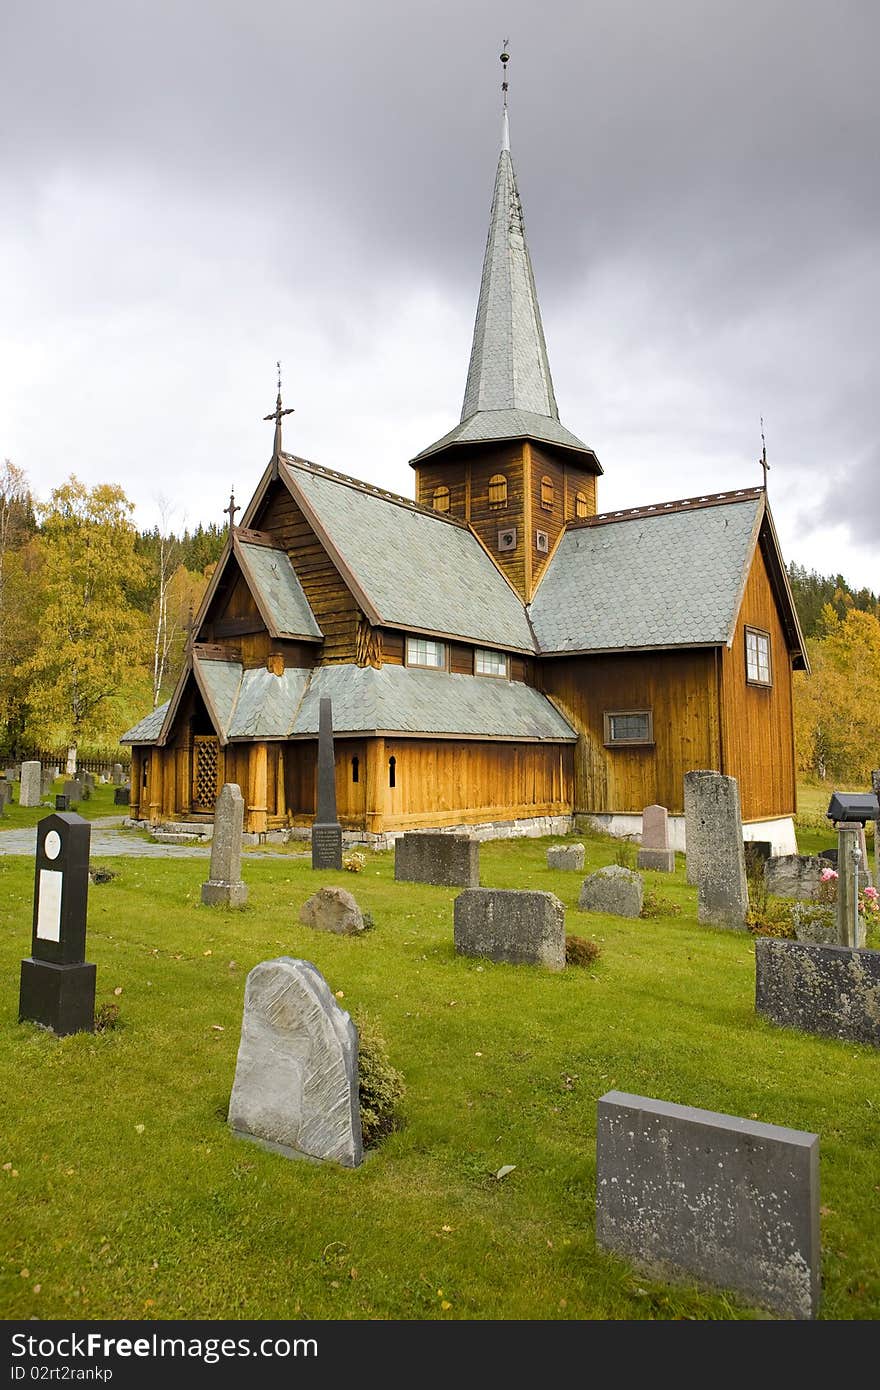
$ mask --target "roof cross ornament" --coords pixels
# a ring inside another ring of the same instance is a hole
[[[503,98],[502,150],[510,150],[508,110],[508,94],[507,67],[510,56],[508,51],[509,39],[503,39],[503,50],[500,56],[503,70],[502,90]]]
[[[276,457],[281,455],[282,450],[281,421],[282,417],[294,412],[293,408],[282,409],[281,386],[281,365],[279,360],[276,364],[278,372],[278,391],[275,411],[262,418],[267,421],[274,420],[275,424],[274,453]]]
[[[229,504],[223,513],[229,517],[229,530],[231,534],[235,526],[234,519],[235,514],[242,509],[234,502],[234,487],[231,491]]]
[[[767,476],[770,466],[767,460],[766,442],[765,441],[763,416],[761,416],[761,428],[762,450],[762,455],[759,461],[763,469],[764,479],[763,485],[765,494],[767,493]]]

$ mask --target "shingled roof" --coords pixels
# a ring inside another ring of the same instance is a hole
[[[234,549],[251,591],[272,636],[279,638],[296,638],[319,639],[323,636],[286,551],[265,545],[251,543],[237,535],[234,539]]]

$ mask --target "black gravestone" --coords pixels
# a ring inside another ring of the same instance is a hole
[[[68,808],[68,797],[63,794],[55,794],[55,811],[66,811]]]
[[[332,726],[332,701],[325,697],[320,699],[319,716],[317,811],[311,834],[313,869],[342,869],[342,829],[337,817],[335,778],[335,763]]]
[[[61,1036],[81,1031],[94,1031],[96,965],[85,962],[85,947],[90,835],[90,823],[74,813],[64,812],[48,816],[38,823],[31,958],[21,962],[19,1021],[36,1021]]]
[[[114,790],[114,804],[119,805],[126,806],[130,805],[130,788],[126,786],[117,786]]]

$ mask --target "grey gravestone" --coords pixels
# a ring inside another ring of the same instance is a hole
[[[479,886],[479,840],[473,835],[418,831],[405,834],[395,841],[395,880],[427,883],[436,885],[475,888]]]
[[[88,787],[90,790],[94,790],[97,780],[95,774],[87,770],[82,773],[82,779],[83,785]]]
[[[42,819],[37,826],[37,840],[31,958],[21,962],[19,1020],[38,1022],[60,1036],[94,1029],[96,966],[85,961],[86,921],[89,875],[90,824],[74,813],[55,813]]]
[[[780,1315],[807,1320],[817,1314],[820,1296],[819,1190],[819,1142],[818,1135],[612,1090],[598,1100],[596,1244],[626,1256],[658,1276],[695,1277],[715,1287],[733,1290]]]
[[[324,978],[311,962],[284,957],[258,964],[247,977],[241,1038],[228,1116],[233,1131],[255,1138],[289,1157],[304,1155],[356,1168],[363,1158],[359,1100],[357,1031],[348,1014],[339,1008]]]
[[[21,775],[20,796],[19,800],[22,807],[32,807],[39,806],[42,796],[42,769],[39,761],[27,761],[22,764]]]
[[[582,885],[578,905],[580,910],[621,916],[629,918],[639,918],[643,904],[643,883],[640,873],[618,865],[605,867],[585,878]]]
[[[111,777],[112,783],[116,786],[121,786],[124,779],[123,765],[117,762],[113,764],[112,768]]]
[[[116,786],[114,789],[114,805],[128,806],[130,803],[130,788],[123,786]]]
[[[310,897],[300,910],[299,921],[314,929],[336,934],[357,935],[365,930],[364,918],[354,897],[345,889],[333,886],[322,887]]]
[[[457,895],[454,905],[454,943],[457,954],[485,957],[498,962],[540,965],[555,971],[563,970],[565,963],[565,908],[554,894],[542,891],[471,889]]]
[[[225,782],[216,801],[209,880],[201,885],[201,900],[204,905],[224,905],[237,908],[245,905],[248,894],[247,885],[241,880],[241,854],[244,806],[244,801],[239,785]]]
[[[860,949],[770,938],[757,938],[756,943],[756,1011],[775,1023],[811,1033],[880,1046],[880,951]]]
[[[836,916],[836,906],[801,901],[794,904],[792,908],[792,923],[797,941],[825,945],[838,945],[838,928]],[[864,917],[859,917],[859,935],[856,943],[857,947],[864,947],[866,939],[866,925]]]
[[[335,761],[332,724],[332,701],[323,696],[319,702],[318,764],[317,809],[311,833],[312,869],[342,869],[342,829],[337,816],[335,773]]]
[[[765,887],[770,894],[780,897],[804,900],[816,898],[820,890],[820,876],[823,870],[834,867],[831,862],[820,856],[787,855],[767,858],[763,870]]]
[[[668,813],[664,806],[653,804],[643,809],[641,846],[637,856],[637,868],[648,869],[664,872],[673,872],[675,868],[675,860],[674,851],[669,848],[668,835]]]
[[[546,850],[547,866],[550,869],[571,870],[579,872],[583,870],[585,858],[585,846],[580,843],[575,844],[552,846]]]
[[[684,777],[684,801],[686,864],[686,881],[693,886],[698,886],[700,866],[706,852],[706,848],[703,823],[698,813],[699,803],[698,796],[701,778],[717,775],[708,771],[696,771],[687,772]]]
[[[51,769],[47,769],[42,772],[41,777],[41,795],[44,798],[50,795],[53,787],[54,779]]]
[[[10,803],[12,798],[12,783],[5,777],[0,779],[0,815],[2,815],[6,804]]]
[[[82,795],[83,787],[81,782],[77,780],[73,780],[64,782],[63,794],[67,797],[69,803],[78,801],[82,799]]]
[[[735,778],[708,771],[698,771],[685,774],[685,784],[688,789],[691,818],[687,832],[688,838],[695,832],[698,848],[698,920],[702,923],[732,929],[746,930],[746,916],[749,905],[738,785]]]

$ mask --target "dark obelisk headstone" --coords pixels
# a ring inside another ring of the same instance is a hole
[[[96,966],[85,961],[86,916],[89,874],[90,823],[73,812],[49,814],[38,823],[31,958],[21,961],[19,1021],[34,1021],[47,1027],[60,1036],[94,1029]]]
[[[337,818],[335,775],[335,764],[332,723],[332,705],[331,698],[320,698],[319,709],[317,811],[311,834],[313,869],[342,869],[342,829]]]

